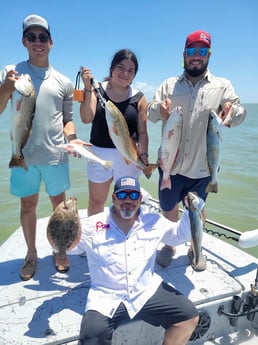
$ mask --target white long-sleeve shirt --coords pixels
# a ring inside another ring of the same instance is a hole
[[[160,276],[154,272],[156,251],[161,241],[174,246],[187,242],[191,239],[188,211],[185,210],[181,218],[177,223],[171,222],[159,214],[153,213],[144,213],[140,211],[138,219],[130,230],[127,235],[119,229],[112,217],[112,209],[105,209],[104,212],[92,216],[82,221],[82,237],[77,249],[86,251],[91,280],[91,287],[88,294],[86,306],[86,310],[95,310],[108,317],[112,317],[120,303],[123,302],[131,319],[133,318],[146,302],[156,291],[162,280]]]
[[[226,102],[233,103],[233,116],[230,128],[238,125],[246,118],[246,111],[240,104],[240,100],[236,94],[230,81],[224,78],[217,77],[213,75],[208,71],[204,77],[195,86],[186,78],[184,74],[178,77],[172,77],[165,80],[156,92],[154,98],[148,105],[148,119],[154,122],[162,119],[160,112],[160,104],[165,98],[169,98],[172,103],[172,109],[178,106],[182,106],[182,115],[183,123],[178,155],[170,173],[172,175],[180,174],[189,178],[203,178],[211,175],[207,163],[207,149],[206,136],[210,110],[219,113]],[[163,131],[164,120],[161,127]]]

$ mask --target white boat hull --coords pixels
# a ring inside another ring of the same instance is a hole
[[[67,274],[58,273],[54,267],[51,249],[46,237],[46,228],[48,217],[38,220],[37,229],[38,266],[35,276],[29,281],[20,281],[19,270],[25,256],[25,245],[21,228],[14,232],[11,236],[0,248],[0,344],[7,345],[76,344],[84,309],[90,281],[86,257],[75,254],[70,256],[71,268]],[[207,269],[202,272],[195,272],[189,264],[187,253],[189,244],[179,246],[170,266],[163,270],[158,264],[155,269],[164,279],[190,298],[204,315],[209,315],[204,317],[195,340],[188,342],[195,345],[227,345],[231,344],[258,345],[258,313],[256,312],[254,320],[249,321],[246,316],[237,318],[236,326],[231,326],[227,316],[217,313],[223,305],[223,310],[230,313],[233,296],[239,296],[244,303],[250,290],[250,285],[254,284],[258,262],[256,258],[214,237],[204,233],[203,244],[203,253],[207,258]],[[114,332],[113,345],[157,345],[162,344],[163,330],[138,321],[126,325],[122,325]],[[86,211],[80,211],[80,218],[87,217]]]

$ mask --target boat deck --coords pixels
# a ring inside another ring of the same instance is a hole
[[[58,273],[54,267],[51,249],[46,237],[46,226],[48,218],[38,220],[37,231],[38,265],[36,274],[30,281],[20,281],[19,270],[25,256],[25,246],[21,228],[14,232],[6,242],[1,245],[0,264],[0,344],[6,345],[71,344],[76,344],[90,282],[86,256],[76,254],[70,255],[71,269],[65,274]],[[250,322],[246,317],[239,318],[235,325],[231,326],[228,317],[217,312],[222,304],[226,311],[231,312],[232,297],[238,295],[243,299],[250,290],[250,286],[254,283],[258,266],[258,260],[252,256],[214,237],[204,233],[203,244],[203,253],[207,258],[207,269],[203,272],[195,272],[189,264],[187,253],[189,244],[179,246],[170,266],[163,270],[158,264],[155,269],[164,279],[190,298],[204,315],[209,314],[208,319],[203,318],[203,324],[200,328],[195,340],[190,341],[189,344],[222,345],[237,344],[258,345],[258,313],[254,314],[254,320]],[[162,328],[156,328],[141,322],[132,322],[131,324],[120,326],[114,334],[113,345],[157,345],[162,343],[163,332]],[[86,217],[86,210],[79,213],[81,218]],[[205,332],[204,336],[198,337]]]

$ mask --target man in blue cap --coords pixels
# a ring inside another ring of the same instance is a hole
[[[112,206],[102,212],[82,220],[82,236],[79,246],[80,250],[86,251],[91,280],[91,287],[87,296],[86,311],[81,323],[80,340],[80,345],[111,345],[113,332],[121,321],[142,320],[156,326],[161,326],[165,329],[163,345],[183,345],[187,343],[198,322],[198,312],[191,301],[171,286],[165,283],[162,279],[154,270],[156,251],[161,240],[170,245],[178,245],[191,239],[188,211],[184,212],[180,220],[174,223],[166,219],[162,215],[155,213],[146,213],[142,211],[141,206],[142,195],[138,180],[130,176],[120,177],[116,182],[112,196]],[[200,209],[203,205],[200,199]]]

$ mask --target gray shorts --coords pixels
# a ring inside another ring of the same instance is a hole
[[[138,313],[132,320],[142,320],[154,326],[161,326],[166,329],[172,325],[177,323],[191,319],[198,315],[198,311],[190,300],[175,289],[169,285],[163,282],[159,287],[154,295],[149,299]],[[109,318],[96,311],[90,310],[87,311],[82,320],[80,334],[80,345],[111,345],[113,332],[121,322],[130,322],[130,319],[126,309],[123,303],[121,303],[112,318]]]

